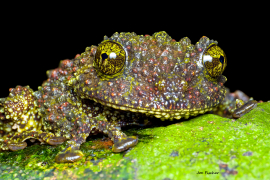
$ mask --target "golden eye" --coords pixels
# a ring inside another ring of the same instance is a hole
[[[215,78],[222,74],[227,64],[227,59],[225,54],[223,50],[218,46],[214,43],[210,44],[203,54],[202,59],[203,64],[207,71],[209,75],[213,78]]]
[[[126,58],[126,53],[124,49],[121,44],[117,43],[113,41],[105,41],[98,46],[95,56],[94,65],[97,71],[98,71],[105,75],[113,75],[119,73],[123,68],[125,64]]]

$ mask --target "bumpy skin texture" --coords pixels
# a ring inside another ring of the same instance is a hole
[[[122,58],[126,61],[118,61],[121,66],[116,66],[105,74],[110,66],[105,58],[109,57],[117,61],[115,54],[95,54],[100,51],[97,46],[87,47],[85,52],[71,60],[64,60],[60,62],[59,68],[47,72],[48,78],[34,93],[29,87],[18,86],[10,91],[9,97],[0,99],[0,149],[5,150],[17,150],[25,148],[27,144],[23,141],[27,139],[36,139],[43,143],[47,143],[51,145],[56,145],[68,140],[68,146],[56,156],[56,162],[73,162],[82,158],[83,154],[79,148],[89,135],[101,132],[108,135],[114,142],[113,151],[118,152],[124,151],[137,144],[138,140],[137,136],[128,136],[119,130],[119,127],[130,125],[146,125],[148,117],[156,117],[162,120],[186,118],[210,111],[217,107],[224,99],[227,90],[223,85],[226,81],[225,77],[221,74],[226,65],[226,59],[216,59],[212,61],[220,66],[214,66],[209,62],[205,62],[201,59],[211,44],[217,45],[216,41],[210,40],[204,36],[193,46],[187,37],[183,38],[178,42],[174,40],[165,32],[159,32],[151,36],[147,35],[143,36],[132,33],[115,33],[111,38],[104,36],[104,42],[117,45],[121,50]]]
[[[96,47],[93,46],[84,54],[82,59],[73,61],[80,67],[69,81],[70,86],[74,87],[75,92],[83,98],[92,99],[104,105],[119,109],[148,114],[153,114],[155,117],[163,119],[179,119],[183,117],[187,118],[210,110],[219,104],[224,99],[225,89],[223,85],[226,81],[225,77],[221,75],[212,81],[206,77],[205,69],[201,62],[201,57],[205,49],[214,41],[210,41],[207,37],[202,37],[196,45],[192,45],[188,38],[183,38],[178,42],[173,41],[164,31],[150,36],[137,36],[133,33],[114,34],[109,40],[118,41],[123,45],[127,52],[128,56],[123,72],[114,78],[108,78],[103,76],[99,76],[93,64]],[[109,39],[105,37],[105,40]]]

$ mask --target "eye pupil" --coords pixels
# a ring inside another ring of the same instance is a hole
[[[108,57],[107,53],[104,53],[100,56],[102,56],[102,61],[103,61],[108,58]]]
[[[219,59],[222,64],[224,63],[224,58],[221,54]]]

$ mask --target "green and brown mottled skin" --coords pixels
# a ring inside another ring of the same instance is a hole
[[[97,46],[86,47],[85,52],[71,60],[64,60],[60,62],[59,68],[47,72],[48,78],[34,93],[28,86],[24,87],[18,86],[10,91],[9,97],[0,99],[0,149],[5,150],[18,150],[27,147],[25,139],[37,139],[43,144],[57,145],[67,140],[68,144],[65,150],[56,155],[56,162],[73,162],[82,158],[83,154],[79,149],[81,145],[89,135],[101,132],[108,135],[114,141],[113,152],[119,152],[124,151],[138,143],[138,138],[134,136],[128,136],[119,130],[121,126],[145,124],[148,117],[160,118],[161,120],[186,118],[210,111],[218,107],[224,100],[227,91],[223,85],[226,81],[226,77],[220,75],[214,78],[209,77],[202,62],[202,56],[206,48],[212,43],[218,43],[204,36],[193,46],[187,37],[183,38],[178,42],[174,40],[165,32],[159,32],[151,36],[147,35],[143,36],[132,33],[115,33],[111,38],[104,36],[104,41],[113,41],[121,44],[126,53],[126,59],[124,67],[120,73],[113,75],[102,75],[94,64]]]

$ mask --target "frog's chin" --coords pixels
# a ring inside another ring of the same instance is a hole
[[[112,108],[126,111],[137,112],[143,113],[150,116],[156,116],[154,117],[159,118],[162,120],[171,120],[184,118],[187,119],[191,116],[196,116],[200,114],[204,114],[206,112],[214,110],[215,111],[218,105],[210,107],[207,107],[203,109],[202,108],[194,109],[162,109],[142,107],[134,107],[126,105],[126,106],[114,104],[109,102],[105,102],[101,100],[97,99],[91,99],[98,103],[103,104],[101,105],[107,106]]]

